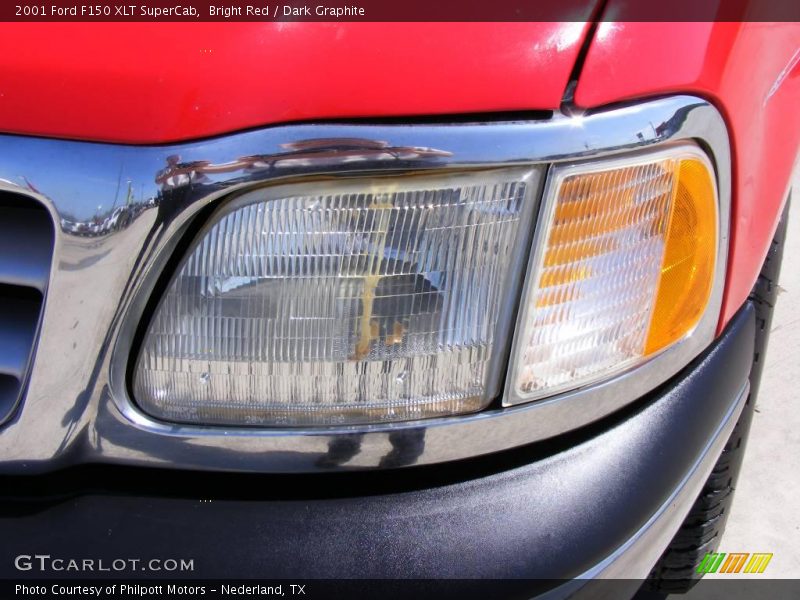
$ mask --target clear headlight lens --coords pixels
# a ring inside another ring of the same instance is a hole
[[[712,289],[718,245],[718,204],[713,169],[704,153],[694,146],[684,145],[648,154],[556,167],[552,171],[542,210],[528,287],[522,306],[506,404],[525,402],[589,384],[625,370],[689,335],[704,314]]]
[[[391,177],[278,186],[252,192],[222,207],[199,236],[165,292],[144,338],[133,379],[134,395],[142,410],[160,419],[189,423],[276,425],[338,424],[403,420],[471,412],[485,407],[497,390],[496,335],[509,329],[510,309],[518,282],[520,262],[528,232],[535,172],[531,169],[512,168],[450,175]]]

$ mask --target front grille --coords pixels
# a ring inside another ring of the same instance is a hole
[[[54,238],[53,222],[47,210],[38,201],[23,195],[0,192],[0,426],[10,419],[23,394],[33,358],[39,323],[43,307],[52,258]]]

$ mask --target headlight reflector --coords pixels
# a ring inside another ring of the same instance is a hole
[[[510,390],[504,403],[516,404],[596,382],[633,366],[691,334],[707,307],[713,286],[718,244],[718,203],[713,168],[704,153],[691,144],[644,154],[555,167],[550,178],[537,234],[540,241],[534,253],[531,273],[518,327]]]
[[[133,393],[143,411],[167,421],[237,425],[325,425],[404,420],[469,412],[483,408],[497,391],[495,336],[510,327],[511,303],[530,224],[536,169],[511,168],[449,175],[389,177],[277,186],[251,192],[221,207],[201,233],[168,286],[145,335],[133,377]]]

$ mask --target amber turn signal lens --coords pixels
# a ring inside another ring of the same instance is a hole
[[[644,354],[651,354],[667,346],[690,332],[699,321],[707,305],[711,292],[715,267],[717,240],[717,206],[714,182],[707,163],[697,158],[683,158],[678,164],[663,260],[656,299]]]
[[[554,167],[542,209],[539,231],[517,339],[511,403],[523,402],[592,383],[630,368],[691,334],[705,313],[713,289],[718,246],[718,202],[713,167],[700,148],[686,144],[643,154]]]

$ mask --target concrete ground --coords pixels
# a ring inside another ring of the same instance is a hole
[[[779,285],[782,289],[778,299],[760,392],[738,487],[724,537],[719,552],[768,552],[774,555],[765,572],[759,578],[800,578],[800,403],[797,396],[800,391],[800,195],[800,168],[794,176],[795,196],[789,220],[787,240]],[[713,598],[715,589],[699,586],[685,598]],[[741,578],[743,575],[717,575],[707,577]],[[728,589],[716,589],[724,596]]]

